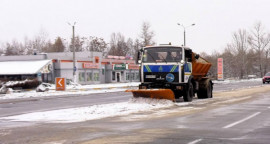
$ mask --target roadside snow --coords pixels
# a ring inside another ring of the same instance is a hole
[[[98,93],[114,92],[123,91],[130,87],[137,87],[139,84],[139,82],[133,82],[129,83],[125,83],[109,84],[103,84],[83,85],[76,84],[70,85],[68,85],[66,89],[68,90],[64,91],[56,91],[55,89],[55,85],[53,84],[49,87],[49,91],[43,92],[37,92],[34,90],[18,93],[0,94],[0,100],[3,99],[14,99],[23,98],[42,97],[49,97],[61,95],[84,95]]]
[[[87,107],[73,108],[57,110],[41,112],[37,112],[7,117],[2,117],[1,120],[22,121],[48,122],[53,123],[63,123],[78,122],[98,119],[111,117],[118,116],[129,115],[127,114],[135,113],[143,111],[143,112],[164,108],[170,107],[175,105],[176,104],[171,101],[167,100],[163,100],[143,98],[132,98],[127,102],[116,103],[108,104],[96,105]]]
[[[246,82],[253,82],[262,81],[262,78],[257,78],[255,79],[249,79],[235,80],[224,80],[222,81],[214,80],[213,83],[220,84],[218,83],[225,84],[235,83]]]
[[[0,120],[24,121],[35,122],[65,123],[74,122],[78,122],[118,116],[129,115],[127,114],[142,112],[156,111],[159,109],[166,108],[174,106],[186,106],[192,104],[193,105],[209,102],[205,100],[196,101],[185,103],[174,103],[168,100],[149,99],[143,98],[133,98],[126,102],[107,104],[95,105],[87,107],[82,107],[65,109],[49,111],[31,113],[13,116],[0,118]],[[73,95],[73,96],[90,94],[97,93],[124,91],[130,87],[136,87],[140,84],[137,81],[132,83],[103,84],[89,85],[82,85],[74,84],[67,86],[67,91],[55,91],[55,86],[53,85],[49,87],[49,91],[45,92],[27,91],[29,92],[16,93],[6,94],[0,95],[0,100],[3,99],[27,98],[32,97],[44,97],[62,95]],[[219,81],[214,81],[214,83],[225,83],[223,84],[235,83],[243,81],[261,81],[261,79],[249,79],[251,80],[231,81],[233,80]]]

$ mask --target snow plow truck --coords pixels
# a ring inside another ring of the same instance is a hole
[[[192,51],[190,48],[182,46],[161,45],[159,46],[148,46],[143,48],[138,51],[137,61],[140,66],[140,78],[141,84],[139,85],[139,89],[127,90],[127,92],[132,92],[134,97],[142,97],[160,99],[166,99],[174,101],[182,97],[185,102],[189,102],[192,101],[193,97],[197,94],[198,99],[208,98],[212,98],[213,83],[210,78],[206,76],[211,66],[209,62]]]

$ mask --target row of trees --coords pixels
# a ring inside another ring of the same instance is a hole
[[[202,57],[203,57],[210,61],[213,65],[210,72],[213,76],[217,76],[217,58],[223,58],[224,68],[224,78],[238,78],[240,79],[245,78],[249,75],[256,75],[257,77],[261,77],[265,75],[270,69],[269,65],[270,59],[269,60],[270,46],[270,33],[267,33],[264,27],[261,22],[257,22],[254,26],[249,32],[245,29],[240,29],[237,31],[233,32],[231,42],[227,44],[227,45],[222,53],[214,52],[210,55],[208,55],[205,53],[201,53]]]
[[[137,50],[141,47],[147,45],[151,45],[155,44],[153,39],[154,35],[154,32],[150,30],[150,24],[145,21],[142,25],[141,34],[140,32],[139,37],[134,40],[131,38],[126,39],[124,35],[120,33],[112,33],[110,42],[106,42],[103,38],[93,36],[85,37],[76,36],[74,40],[75,51],[89,51],[104,52],[104,55],[135,56]],[[37,53],[61,52],[66,52],[73,51],[72,42],[72,38],[70,41],[62,38],[58,36],[53,43],[47,37],[49,36],[45,32],[41,32],[32,40],[25,38],[24,42],[19,42],[16,40],[11,41],[13,42],[8,42],[2,45],[0,49],[0,54],[9,55],[25,55]]]
[[[224,64],[224,78],[237,78],[241,79],[247,77],[247,75],[256,75],[261,77],[270,70],[269,64],[270,60],[269,56],[270,52],[270,33],[267,33],[261,22],[257,22],[251,30],[247,31],[246,29],[240,29],[232,33],[232,40],[227,45],[221,53],[214,51],[211,55],[204,53],[199,54],[213,64],[209,72],[213,77],[217,77],[217,58],[223,58]],[[102,38],[92,36],[88,37],[84,37],[76,36],[74,42],[76,51],[93,51],[102,52],[106,55],[131,56],[135,56],[138,49],[146,45],[154,45],[154,32],[150,28],[150,23],[144,22],[141,28],[141,32],[135,40],[131,38],[126,38],[122,33],[112,33],[109,44]],[[71,40],[69,41],[58,36],[53,43],[47,39],[46,33],[42,32],[32,40],[26,38],[23,43],[21,43],[15,40],[10,43],[8,42],[0,47],[0,54],[11,55],[24,55],[45,52],[57,52],[72,51]]]

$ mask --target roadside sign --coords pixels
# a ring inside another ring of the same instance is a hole
[[[58,77],[56,78],[55,79],[56,91],[65,91],[66,87],[66,80],[67,79]]]
[[[39,72],[37,74],[38,81],[41,82],[42,82],[42,74],[43,73]]]
[[[218,63],[217,68],[218,80],[224,80],[223,71],[223,58],[218,58],[218,62],[217,65]]]
[[[126,70],[127,69],[126,64],[113,64],[113,70]]]

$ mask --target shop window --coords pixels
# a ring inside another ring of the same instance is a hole
[[[126,73],[126,80],[130,80],[130,76],[129,73]]]
[[[94,77],[93,75],[94,81],[99,81],[99,73],[94,73]]]
[[[85,82],[85,73],[83,72],[79,72],[79,81],[83,82],[84,80]]]
[[[112,81],[115,81],[116,75],[115,77],[115,72],[113,70],[112,75]]]
[[[139,73],[135,73],[135,80],[139,80]]]
[[[134,75],[136,74],[132,73],[131,74],[131,78],[129,79],[134,80],[135,76]]]
[[[92,76],[92,72],[88,72],[87,71],[86,76],[87,81],[92,81],[93,80]]]

